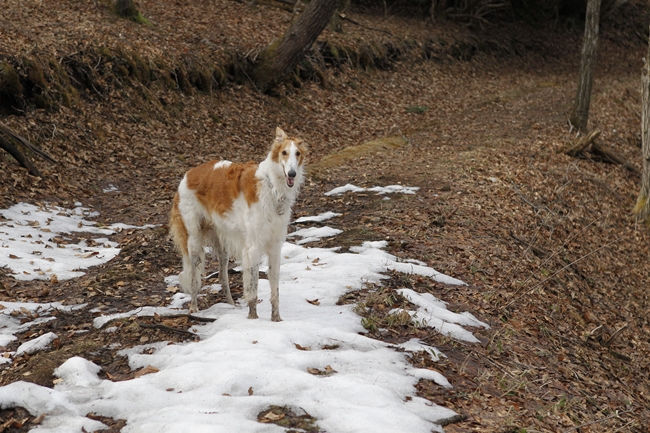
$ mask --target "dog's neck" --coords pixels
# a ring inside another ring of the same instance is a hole
[[[288,202],[287,197],[274,183],[269,174],[266,174],[265,179],[267,185],[270,190],[270,193],[273,199],[275,210],[278,215],[284,215],[286,212],[288,207],[287,204]]]
[[[289,188],[286,184],[286,178],[283,173],[280,177],[272,168],[274,164],[269,157],[259,165],[258,171],[265,187],[268,189],[268,195],[273,204],[273,209],[277,215],[285,215],[290,209],[294,202],[299,189],[300,185],[296,184],[293,188]]]

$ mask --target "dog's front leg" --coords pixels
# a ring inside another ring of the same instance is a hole
[[[257,310],[257,305],[258,301],[257,297],[259,274],[259,259],[251,258],[250,255],[245,252],[242,262],[243,274],[244,298],[249,308],[248,319],[258,319]]]
[[[279,277],[281,244],[276,248],[272,248],[272,251],[268,251],[269,263],[269,270],[268,275],[271,292],[270,300],[272,308],[272,315],[271,320],[277,322],[282,321],[279,311]]]

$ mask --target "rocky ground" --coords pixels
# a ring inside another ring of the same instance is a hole
[[[30,103],[4,115],[0,120],[58,159],[55,165],[34,159],[44,176],[31,177],[6,154],[0,156],[0,204],[5,208],[17,202],[46,202],[68,207],[79,201],[99,212],[102,223],[159,224],[155,229],[123,231],[114,237],[123,249],[118,258],[71,281],[20,282],[1,269],[0,299],[89,305],[87,309],[57,315],[57,320],[33,327],[4,350],[12,350],[35,334],[56,331],[61,339],[49,350],[0,366],[0,384],[23,379],[52,387],[52,370],[73,355],[81,355],[101,366],[106,379],[125,380],[137,374],[110,347],[115,341],[126,347],[157,340],[192,340],[183,332],[195,323],[189,318],[142,322],[122,321],[111,335],[92,328],[92,307],[104,312],[127,311],[141,305],[164,305],[170,296],[163,278],[179,272],[180,260],[167,236],[166,222],[172,196],[183,173],[191,166],[217,157],[240,161],[263,158],[276,126],[305,139],[310,147],[310,177],[294,210],[297,217],[332,210],[344,214],[333,225],[346,231],[334,241],[321,241],[320,245],[355,245],[364,240],[389,240],[389,251],[403,258],[416,259],[469,284],[462,288],[394,274],[377,297],[361,291],[340,301],[365,303],[367,330],[374,337],[397,342],[416,336],[441,349],[449,358],[435,363],[425,355],[413,357],[412,363],[442,372],[454,386],[449,391],[423,379],[418,386],[418,393],[465,416],[444,428],[449,432],[578,431],[582,432],[645,431],[650,423],[648,288],[648,234],[632,217],[640,179],[628,169],[588,153],[574,159],[561,152],[576,139],[567,122],[577,80],[581,30],[559,20],[553,31],[510,25],[473,32],[462,26],[352,10],[347,15],[365,28],[344,20],[342,34],[325,31],[320,40],[351,47],[370,43],[417,47],[380,68],[345,62],[324,67],[320,81],[295,80],[272,96],[259,95],[249,84],[230,78],[206,90],[174,88],[135,78],[131,72],[114,81],[98,74],[95,91],[83,86],[68,91],[69,102],[53,91],[54,107],[39,109]],[[20,72],[29,70],[28,59],[57,59],[62,65],[82,52],[138,53],[145,63],[161,58],[216,62],[263,47],[289,24],[291,13],[270,3],[252,7],[236,2],[142,2],[140,8],[150,24],[137,24],[116,18],[103,2],[59,2],[56,9],[44,3],[9,0],[0,15],[0,59]],[[643,31],[648,15],[633,1],[602,25],[589,127],[603,131],[597,142],[640,170],[640,70],[646,50]],[[385,323],[387,296],[394,287],[431,293],[450,303],[451,310],[470,311],[492,328],[474,332],[483,344],[465,345],[419,327]],[[324,197],[324,192],[347,183],[363,186],[398,184],[421,187],[419,194],[386,200],[371,194]],[[35,421],[19,408],[0,413],[8,431],[26,431]],[[242,294],[237,275],[232,276],[235,299]],[[96,71],[113,67],[101,56]],[[201,308],[222,299],[209,295]],[[110,184],[120,192],[102,192]]]

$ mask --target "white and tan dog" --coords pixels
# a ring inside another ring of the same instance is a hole
[[[268,257],[268,275],[271,291],[272,321],[281,321],[279,310],[279,271],[282,245],[286,237],[291,211],[304,178],[304,169],[307,150],[305,145],[300,139],[288,138],[284,131],[277,127],[274,142],[266,159],[259,164],[253,162],[239,164],[224,160],[207,162],[188,171],[181,182],[174,198],[170,221],[170,233],[183,258],[183,270],[179,276],[181,286],[184,292],[191,295],[190,312],[198,311],[197,298],[204,269],[204,246],[209,246],[218,254],[220,282],[230,304],[234,304],[230,291],[228,279],[228,259],[231,254],[242,262],[244,298],[249,308],[248,319],[257,319],[257,294],[260,260],[265,253]]]

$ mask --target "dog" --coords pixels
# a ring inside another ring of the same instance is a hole
[[[286,236],[292,208],[304,179],[304,172],[307,154],[307,145],[301,139],[288,137],[278,126],[273,143],[266,159],[258,164],[251,162],[244,164],[233,163],[227,160],[207,162],[188,171],[181,182],[174,197],[169,226],[174,243],[182,255],[183,269],[179,276],[182,291],[191,295],[190,312],[198,312],[197,298],[201,285],[205,259],[204,246],[212,247],[213,256],[216,250],[219,263],[219,278],[228,303],[234,305],[228,281],[228,262],[231,255],[242,261],[244,299],[249,308],[248,319],[257,319],[259,264],[264,253],[268,256],[268,275],[271,291],[272,321],[281,321],[279,310],[279,270],[281,258],[281,248]]]

